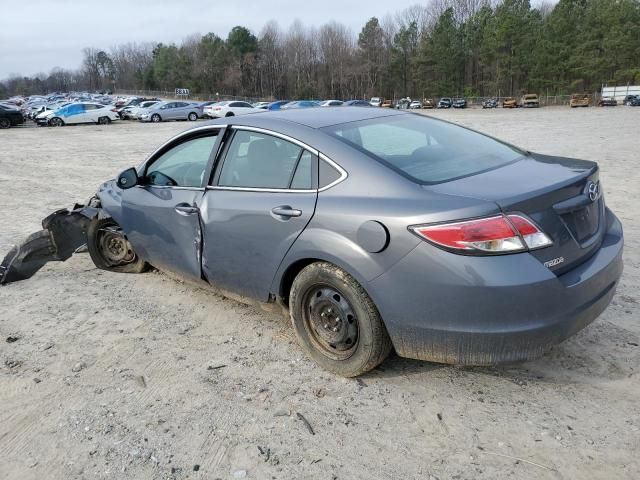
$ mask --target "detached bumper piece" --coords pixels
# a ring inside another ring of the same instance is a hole
[[[42,222],[43,230],[31,234],[21,243],[13,247],[5,257],[0,264],[0,285],[6,284],[30,278],[48,262],[53,261],[66,261],[80,247],[87,243],[87,229],[90,221],[97,213],[97,209],[80,205],[76,205],[73,210],[63,209],[57,211],[45,218]]]

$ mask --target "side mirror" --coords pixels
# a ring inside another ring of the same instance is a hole
[[[136,168],[132,167],[128,169],[121,172],[117,179],[118,186],[122,189],[128,189],[133,187],[139,183],[139,179]]]

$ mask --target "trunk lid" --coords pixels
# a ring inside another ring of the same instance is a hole
[[[600,246],[605,226],[604,214],[605,206],[599,179],[599,170],[595,162],[534,154],[529,154],[518,161],[496,169],[453,181],[425,187],[435,192],[493,201],[506,213],[520,212],[526,214],[553,240],[553,245],[530,252],[558,276],[587,260]]]

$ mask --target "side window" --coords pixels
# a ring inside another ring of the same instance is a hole
[[[302,152],[302,148],[292,143],[274,136],[249,131],[237,130],[234,136],[224,161],[218,182],[219,186],[257,188],[267,188],[288,189],[291,182],[294,170]]]
[[[146,177],[150,185],[161,186],[201,187],[203,179],[216,138],[217,133],[209,136],[196,138],[180,143],[164,153],[148,166]]]
[[[243,105],[239,102],[233,102],[228,105],[231,108],[241,107]]]
[[[305,150],[300,157],[299,161],[290,186],[291,189],[312,189],[312,162],[314,158],[314,155]]]
[[[319,163],[319,167],[318,178],[319,188],[321,189],[331,184],[340,178],[341,173],[328,163],[321,159]]]
[[[73,105],[69,105],[66,109],[66,115],[71,115],[80,114],[84,112],[84,105],[82,104],[71,104]]]

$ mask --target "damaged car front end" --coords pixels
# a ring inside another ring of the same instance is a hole
[[[111,215],[102,207],[103,194],[114,194],[113,179],[102,184],[97,193],[84,204],[76,204],[70,209],[65,208],[55,211],[42,220],[42,230],[33,233],[11,249],[0,263],[0,285],[29,279],[49,262],[66,261],[77,251],[86,251],[90,231],[93,225],[101,230],[95,236],[101,244],[100,250],[107,253],[102,255],[104,264],[113,267],[122,267],[137,260],[132,249],[121,230],[111,219]],[[89,248],[94,263],[98,260]]]
[[[43,229],[30,235],[22,242],[11,249],[0,264],[0,285],[27,279],[31,277],[47,263],[53,261],[65,261],[86,244],[87,240],[87,231],[90,221],[98,215],[100,208],[95,206],[98,201],[95,197],[86,205],[77,204],[71,209],[59,209],[42,220]]]

